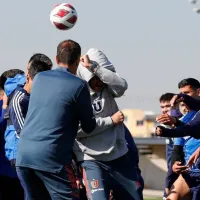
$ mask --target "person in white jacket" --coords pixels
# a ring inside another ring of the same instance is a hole
[[[122,78],[117,74],[113,65],[107,58],[104,53],[97,49],[90,49],[82,59],[89,59],[94,63],[87,68],[80,64],[77,71],[77,75],[88,82],[94,112],[97,124],[95,129],[89,134],[84,133],[81,128],[79,129],[74,148],[77,159],[83,169],[83,177],[86,188],[88,199],[99,200],[105,200],[109,199],[109,194],[110,190],[113,190],[116,199],[137,200],[143,200],[142,193],[138,194],[137,188],[140,187],[139,177],[133,163],[132,156],[128,150],[127,143],[125,136],[127,130],[123,123],[124,119],[124,115],[119,109],[115,100],[115,98],[120,97],[124,94],[128,87],[126,80]]]

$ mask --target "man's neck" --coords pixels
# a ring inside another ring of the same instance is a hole
[[[75,73],[74,73],[72,69],[75,68],[73,66],[69,66],[69,65],[63,63],[59,63],[58,66],[61,67],[68,69],[69,72],[73,74],[77,74]]]
[[[65,64],[61,63],[58,64],[59,67],[63,67],[69,69],[69,66]]]
[[[26,83],[24,86],[24,90],[29,94],[30,94],[30,86]]]

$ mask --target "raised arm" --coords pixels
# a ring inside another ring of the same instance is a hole
[[[180,99],[181,98],[182,98],[184,103],[192,110],[199,111],[200,109],[200,99],[197,99],[192,97],[185,94],[180,94],[178,95]]]
[[[101,79],[101,81],[105,83],[108,87],[110,91],[113,95],[115,97],[120,97],[124,94],[128,87],[128,85],[125,79],[122,78],[115,72],[100,66],[98,64],[94,63],[93,64],[89,70]]]

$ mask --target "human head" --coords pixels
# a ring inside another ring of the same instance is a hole
[[[66,67],[72,74],[76,74],[77,69],[80,61],[81,52],[81,48],[80,45],[76,42],[72,40],[66,40],[59,43],[59,45],[57,47],[57,51],[56,60],[57,64],[61,67]]]
[[[100,92],[104,85],[103,81],[101,81],[99,77],[95,75],[95,76],[90,79],[89,84],[90,88],[95,92]]]
[[[160,102],[160,106],[162,114],[167,114],[171,109],[171,107],[170,102],[173,97],[175,94],[171,93],[166,93],[162,95],[161,96],[159,100]]]
[[[29,60],[26,73],[27,76],[28,70],[28,69],[30,65],[33,61],[40,61],[44,63],[46,63],[48,70],[51,70],[53,65],[53,64],[50,58],[44,54],[40,53],[37,53],[32,56],[31,57]]]
[[[33,80],[35,76],[36,75],[40,72],[41,72],[45,71],[50,70],[49,64],[47,62],[38,60],[34,60],[30,62],[27,73],[26,78],[26,87],[25,85],[27,92],[31,93],[30,92],[32,85]]]
[[[188,79],[183,79],[178,85],[178,87],[181,93],[186,94],[195,98],[199,98],[200,94],[200,85],[199,81],[193,78],[186,78]]]
[[[100,91],[103,87],[105,85],[100,79],[100,78],[90,71],[80,64],[77,71],[77,76],[85,80],[89,83],[90,88],[95,92],[100,92]],[[90,48],[86,53],[91,61],[101,67],[111,71],[114,72],[116,72],[114,67],[112,63],[111,63],[107,57],[101,50],[94,48]]]
[[[179,104],[179,108],[180,112],[184,115],[187,114],[190,110],[186,105],[184,102],[180,102]]]
[[[18,74],[24,75],[24,71],[23,71],[19,69],[12,69],[8,70],[4,72],[3,73],[0,78],[0,84],[2,89],[4,89],[4,85],[5,85],[7,79],[9,78],[13,78]]]

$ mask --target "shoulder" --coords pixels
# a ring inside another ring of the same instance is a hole
[[[50,77],[48,78],[52,77],[53,79],[53,77],[58,80],[58,79],[62,79],[67,78],[64,80],[69,81],[73,81],[80,84],[83,84],[85,81],[75,75],[74,75],[69,72],[61,70],[53,69],[55,70],[50,70],[38,73],[35,77],[34,80],[35,82],[35,79],[44,79],[46,77]]]
[[[29,100],[29,95],[24,89],[20,87],[21,88],[17,88],[14,93],[11,100],[13,104],[19,104],[24,101]]]

